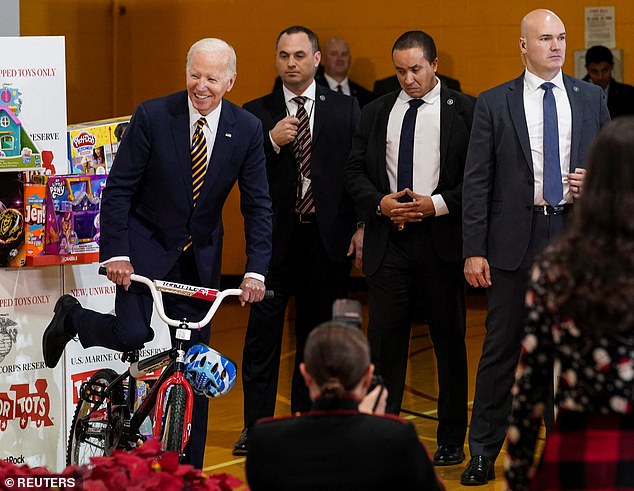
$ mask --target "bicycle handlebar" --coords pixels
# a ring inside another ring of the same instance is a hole
[[[161,319],[170,326],[177,327],[182,327],[185,323],[189,329],[198,329],[209,323],[215,314],[223,300],[230,296],[241,296],[242,290],[238,288],[221,290],[214,289],[158,280],[152,280],[144,276],[132,273],[130,276],[131,281],[144,284],[149,288],[157,313]],[[175,320],[168,317],[164,310],[162,296],[162,292],[166,292],[194,298],[201,299],[211,302],[211,306],[204,318],[197,322],[192,322],[181,320]],[[98,269],[98,274],[106,276],[106,267],[102,265]],[[265,298],[272,298],[274,295],[273,291],[267,290],[265,293]]]

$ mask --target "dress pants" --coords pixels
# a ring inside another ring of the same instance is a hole
[[[291,413],[311,410],[312,404],[298,366],[303,360],[304,347],[309,333],[316,326],[331,319],[333,302],[339,297],[350,270],[350,264],[348,260],[334,261],[329,258],[322,244],[317,223],[294,223],[291,240],[285,257],[273,260],[266,277],[267,288],[275,292],[274,298],[252,304],[244,344],[242,368],[242,376],[244,395],[244,424],[248,429],[260,418],[273,416],[276,400],[283,330],[286,309],[290,296],[295,296],[295,320],[294,324],[296,340],[295,360],[291,389]]]
[[[560,235],[564,228],[569,215],[558,215],[546,216],[540,213],[533,213],[531,236],[527,252],[519,268],[513,271],[506,271],[491,267],[491,275],[492,285],[487,289],[488,311],[486,323],[486,334],[479,363],[469,436],[470,455],[483,455],[495,460],[504,442],[512,403],[512,395],[511,391],[515,378],[515,371],[519,358],[524,329],[523,324],[526,312],[524,303],[530,269],[535,258],[550,241]],[[553,419],[553,399],[551,395],[545,417],[547,428],[551,426]]]
[[[418,224],[408,223],[403,231],[391,230],[383,262],[375,274],[368,276],[369,294],[369,320],[368,333],[373,361],[387,386],[388,390],[387,412],[396,414],[400,411],[405,384],[412,316],[416,302],[423,298],[437,363],[439,392],[438,401],[438,411],[439,423],[437,433],[438,444],[462,447],[466,435],[468,394],[467,362],[465,342],[466,315],[464,278],[462,261],[448,262],[440,258],[436,250],[431,232],[431,218]]]
[[[129,351],[142,348],[145,343],[153,339],[154,333],[150,326],[153,305],[149,290],[143,285],[133,284],[127,292],[121,287],[117,287],[115,302],[115,315],[99,313],[88,309],[78,308],[72,311],[71,316],[73,328],[77,331],[79,339],[83,347],[100,346],[119,351]],[[208,399],[204,396],[195,396],[192,419],[192,429],[184,460],[198,468],[202,468],[206,441],[208,410]],[[163,298],[165,310],[169,317],[177,319],[186,318],[190,320],[201,319],[211,304],[203,300],[193,299],[181,296],[165,294]],[[190,248],[182,254],[177,262],[163,280],[195,285],[201,284],[197,271],[193,250]],[[208,344],[210,339],[210,324],[192,332],[191,340],[185,342],[185,351],[193,344],[200,342]],[[170,329],[172,340],[175,333],[174,329]]]

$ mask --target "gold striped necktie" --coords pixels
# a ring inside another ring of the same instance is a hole
[[[195,208],[202,187],[204,182],[204,178],[207,165],[207,150],[206,139],[203,130],[206,123],[206,118],[202,117],[198,119],[192,141],[191,151],[192,165],[193,205]],[[192,245],[191,236],[184,248],[185,251]]]

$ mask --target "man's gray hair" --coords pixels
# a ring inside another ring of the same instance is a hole
[[[190,68],[189,67],[193,54],[197,52],[203,53],[210,56],[221,55],[225,56],[227,60],[227,78],[229,78],[236,74],[236,55],[232,46],[231,46],[223,40],[218,38],[204,38],[193,44],[188,51],[187,58],[186,68]]]

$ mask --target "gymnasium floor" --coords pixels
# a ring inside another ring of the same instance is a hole
[[[432,455],[436,448],[436,422],[424,416],[432,417],[436,415],[436,399],[437,393],[435,361],[426,325],[416,325],[412,331],[412,339],[410,345],[410,357],[403,408],[423,416],[412,415],[404,412],[400,415],[413,422],[421,439]],[[223,398],[211,401],[206,449],[205,470],[210,473],[228,473],[245,481],[245,468],[244,459],[231,455],[231,448],[242,430],[242,390],[240,380],[231,392]],[[237,362],[241,361],[243,340],[248,316],[248,307],[242,308],[238,303],[228,302],[219,310],[212,328],[212,346]],[[467,331],[466,337],[469,363],[469,399],[471,405],[475,384],[475,377],[484,334],[484,323],[486,309],[484,296],[470,296],[468,300]],[[277,415],[289,414],[290,379],[294,353],[294,339],[289,328],[285,328],[276,410]],[[449,491],[469,489],[460,485],[460,476],[466,464],[435,469]],[[471,488],[480,491],[503,490],[502,476],[503,452],[496,462],[496,479],[487,485]],[[365,294],[355,295],[365,306]],[[464,445],[468,460],[468,446]]]

